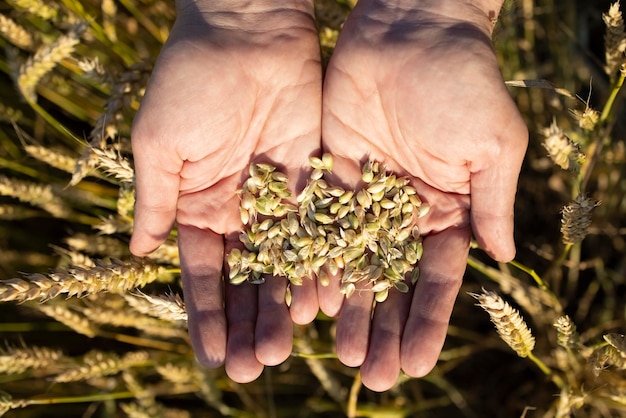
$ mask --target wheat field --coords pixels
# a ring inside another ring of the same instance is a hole
[[[1,0],[0,11],[0,417],[225,417],[626,417],[626,177],[626,115],[622,85],[626,74],[623,4],[607,1],[507,0],[493,37],[504,78],[530,130],[530,143],[522,171],[516,205],[516,260],[506,264],[492,262],[478,247],[473,249],[437,368],[422,380],[401,376],[396,386],[383,394],[362,387],[358,370],[342,366],[334,353],[334,320],[320,315],[311,325],[294,327],[294,352],[284,364],[266,369],[257,381],[245,385],[231,382],[222,369],[208,370],[196,364],[186,330],[187,318],[182,292],[175,230],[157,251],[144,260],[132,257],[127,247],[133,226],[134,176],[129,130],[157,55],[175,18],[172,0]],[[353,0],[317,0],[316,11],[323,56],[328,59]]]

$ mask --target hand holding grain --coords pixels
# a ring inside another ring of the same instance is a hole
[[[312,2],[305,0],[279,7],[262,1],[235,7],[229,2],[214,1],[198,2],[179,0],[177,4],[178,16],[169,38],[160,55],[132,130],[132,141],[136,173],[137,199],[131,249],[135,255],[147,255],[163,242],[177,221],[185,299],[189,315],[189,330],[196,355],[204,365],[215,367],[225,362],[227,372],[234,381],[244,382],[256,379],[266,365],[275,365],[285,360],[291,352],[292,322],[306,323],[313,319],[318,309],[314,283],[295,289],[290,312],[284,302],[286,281],[273,280],[264,285],[224,286],[222,279],[225,251],[239,244],[238,231],[242,228],[237,191],[253,162],[273,162],[292,179],[291,189],[297,189],[298,180],[308,168],[308,157],[320,151],[321,73],[317,34],[314,23]]]
[[[387,302],[377,305],[371,320],[372,292],[361,292],[345,300],[337,293],[338,280],[327,287],[318,287],[320,308],[329,315],[339,314],[337,333],[337,352],[340,360],[350,366],[360,366],[364,384],[372,390],[386,390],[394,384],[401,368],[410,376],[423,376],[434,367],[443,344],[450,315],[463,275],[472,232],[481,246],[495,259],[506,262],[514,256],[513,227],[513,207],[518,175],[527,143],[527,130],[503,83],[490,39],[491,21],[499,10],[478,7],[482,2],[414,2],[408,7],[402,7],[403,1],[363,1],[358,3],[345,25],[326,73],[323,95],[323,149],[335,156],[335,176],[349,185],[355,185],[361,178],[359,164],[368,159],[381,160],[390,171],[409,176],[422,199],[430,204],[431,212],[417,222],[424,238],[424,254],[420,263],[421,275],[415,289],[406,294],[391,291]]]

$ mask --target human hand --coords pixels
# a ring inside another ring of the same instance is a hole
[[[318,307],[314,282],[305,280],[304,285],[294,288],[290,309],[285,304],[286,280],[269,280],[263,286],[222,284],[224,254],[240,245],[237,234],[242,228],[237,191],[246,177],[251,162],[272,163],[288,175],[292,192],[302,185],[311,155],[319,152],[321,108],[321,70],[317,32],[313,21],[313,0],[297,0],[286,4],[260,0],[255,2],[178,0],[177,20],[155,66],[147,91],[133,125],[132,142],[135,163],[137,195],[134,230],[130,246],[132,253],[141,256],[149,254],[167,238],[175,220],[178,225],[178,237],[184,290],[192,345],[200,362],[212,368],[225,363],[226,371],[233,380],[243,382],[254,380],[263,371],[263,365],[276,365],[288,358],[292,345],[292,322],[307,323],[315,317]]]
[[[502,1],[409,1],[361,0],[346,22],[327,70],[323,93],[322,148],[335,156],[334,175],[349,187],[357,187],[361,177],[359,166],[368,159],[382,161],[388,170],[409,177],[422,199],[430,204],[431,211],[417,222],[424,239],[424,253],[419,265],[420,277],[414,289],[407,294],[391,291],[386,302],[376,305],[372,318],[372,292],[357,292],[345,301],[339,293],[339,278],[335,278],[328,287],[317,286],[320,308],[328,315],[339,315],[337,330],[337,355],[347,366],[360,366],[363,383],[372,390],[384,391],[396,383],[400,369],[414,378],[425,375],[434,367],[444,342],[448,321],[463,277],[472,231],[481,247],[498,261],[509,261],[515,252],[513,238],[513,208],[518,175],[527,144],[527,130],[503,83],[490,39],[493,18],[497,15]]]

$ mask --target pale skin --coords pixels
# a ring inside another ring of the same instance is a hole
[[[346,366],[360,366],[364,385],[381,392],[394,385],[400,371],[419,378],[433,369],[445,338],[448,321],[462,280],[472,232],[479,244],[496,260],[507,261],[514,257],[513,208],[518,175],[527,143],[527,130],[502,81],[490,40],[493,19],[498,13],[502,1],[422,0],[361,0],[344,26],[324,80],[323,93],[317,41],[310,1],[281,2],[278,11],[271,1],[178,1],[178,20],[156,66],[132,132],[137,178],[136,223],[130,249],[137,255],[147,255],[166,238],[175,220],[178,224],[185,296],[193,345],[200,361],[212,367],[225,363],[227,374],[238,383],[254,380],[265,366],[284,362],[291,350],[291,322],[310,323],[319,309],[337,319],[337,355]],[[294,298],[290,309],[284,303],[285,281],[272,279],[260,287],[222,285],[223,254],[238,243],[233,234],[241,228],[236,191],[251,161],[273,162],[292,178],[300,179],[309,156],[319,154],[321,147],[335,156],[334,178],[349,187],[359,186],[360,164],[369,158],[384,162],[388,170],[410,177],[419,194],[434,208],[418,224],[425,238],[420,281],[407,295],[392,291],[387,302],[377,305],[372,319],[372,294],[362,290],[346,300],[339,292],[337,277],[326,288],[306,279],[303,288],[293,287]]]

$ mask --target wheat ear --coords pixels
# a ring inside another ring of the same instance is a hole
[[[526,357],[533,351],[535,344],[535,339],[527,325],[517,310],[513,308],[497,294],[494,292],[483,289],[481,294],[470,293],[471,296],[478,300],[478,306],[484,309],[489,315],[492,322],[496,327],[498,333],[502,339],[506,343],[521,357]]]
[[[97,262],[96,266],[90,268],[74,266],[47,274],[36,273],[26,275],[24,279],[17,278],[0,281],[0,302],[11,301],[21,302],[31,300],[45,301],[53,298],[60,294],[65,294],[69,297],[86,295],[105,291],[117,293],[123,293],[135,288],[141,287],[158,279],[160,271],[158,266],[145,259],[136,259],[125,262],[114,260],[109,263]]]

